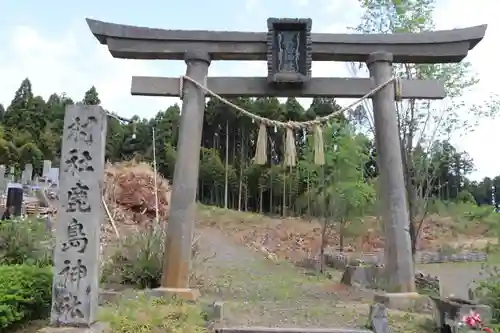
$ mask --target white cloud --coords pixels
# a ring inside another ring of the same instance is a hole
[[[496,15],[500,10],[500,2],[493,0],[484,0],[480,6],[469,0],[448,0],[436,9],[436,20],[438,29],[448,29],[485,24],[489,25],[484,39],[470,53],[466,60],[470,62],[480,81],[465,97],[472,104],[479,104],[487,100],[492,93],[500,93],[497,83],[497,79],[500,75],[500,69],[497,65],[497,41],[500,36],[500,24],[497,19]],[[486,176],[493,177],[500,174],[500,155],[494,153],[494,144],[489,143],[494,139],[494,135],[500,127],[500,119],[492,120],[482,120],[474,133],[469,134],[464,137],[454,140],[458,147],[468,152],[474,160],[477,170],[471,177],[475,179],[480,179]]]
[[[64,93],[76,100],[83,98],[85,91],[95,85],[105,108],[118,112],[125,117],[135,114],[146,117],[151,116],[159,109],[164,108],[173,102],[167,98],[138,97],[130,95],[131,76],[136,75],[157,75],[159,70],[152,66],[152,62],[114,59],[109,53],[106,47],[99,44],[94,38],[83,21],[60,35],[52,36],[44,36],[38,33],[34,28],[26,26],[17,26],[12,28],[5,58],[1,60],[0,77],[5,78],[0,81],[0,101],[5,107],[9,104],[21,82],[24,78],[29,77],[35,93],[47,98],[51,93]]]

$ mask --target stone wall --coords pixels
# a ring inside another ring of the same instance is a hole
[[[475,251],[463,251],[459,253],[451,254],[446,254],[440,251],[418,251],[415,256],[415,262],[418,264],[427,264],[453,262],[483,262],[487,260],[487,255],[485,252]],[[365,253],[359,256],[355,256],[352,254],[339,252],[328,248],[325,252],[326,258],[325,257],[326,263],[329,267],[341,270],[345,269],[348,263],[352,263],[357,262],[369,265],[382,265],[384,262],[384,252],[369,253]]]
[[[341,283],[352,286],[357,286],[369,289],[384,289],[384,268],[377,265],[362,265],[356,266],[352,265],[348,265],[345,269],[341,279]],[[415,284],[418,291],[427,294],[440,295],[440,284],[439,277],[425,274],[421,272],[417,272],[415,275]]]
[[[415,275],[415,284],[418,291],[424,291],[427,293],[431,293],[436,295],[440,295],[440,281],[438,276],[433,276],[429,274],[427,275],[421,272],[417,272]]]
[[[450,254],[446,254],[439,251],[418,251],[415,257],[416,263],[421,264],[441,263],[452,262],[483,262],[487,260],[487,255],[485,252],[475,251],[464,251],[460,253]]]

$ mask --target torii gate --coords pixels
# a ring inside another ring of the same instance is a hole
[[[106,45],[114,58],[186,60],[187,68],[186,75],[221,96],[331,97],[358,98],[392,78],[391,63],[448,63],[459,62],[483,39],[487,26],[483,25],[462,29],[432,32],[389,34],[311,34],[311,19],[268,19],[268,32],[198,31],[157,29],[116,24],[86,19],[91,31],[101,44]],[[177,156],[174,175],[171,206],[166,239],[164,270],[161,290],[193,299],[197,297],[197,291],[188,288],[188,280],[196,209],[195,200],[198,181],[199,159],[205,102],[205,92],[187,79],[181,92],[180,78],[149,77],[132,77],[131,95],[156,96],[182,96],[183,100]],[[395,86],[389,83],[372,97],[381,186],[385,232],[385,255],[388,274],[388,292],[415,292],[414,272],[408,227],[409,222],[395,101]],[[207,77],[208,68],[212,60],[268,60],[268,77]],[[371,78],[311,78],[311,61],[367,62]],[[441,99],[445,97],[444,84],[436,81],[402,80],[397,97],[405,99]]]

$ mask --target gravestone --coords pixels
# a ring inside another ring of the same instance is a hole
[[[5,165],[0,165],[0,195],[4,193],[6,186],[5,172],[6,170]]]
[[[27,182],[22,184],[27,184],[31,185],[32,184],[33,172],[33,165],[31,164],[26,164],[25,169],[25,174],[26,180]]]
[[[15,169],[12,165],[9,170],[9,180],[10,182],[14,182],[15,180]]]
[[[42,176],[44,177],[48,177],[50,173],[51,165],[52,165],[50,160],[44,160],[43,163],[43,169]]]
[[[107,116],[101,106],[89,106],[78,104],[66,106],[61,154],[60,183],[62,193],[68,193],[61,197],[55,225],[56,241],[54,253],[54,264],[53,293],[51,315],[51,325],[57,327],[81,327],[83,332],[88,332],[88,328],[94,329],[97,315],[99,288],[99,266],[100,223],[103,217],[101,202],[102,187],[104,182],[104,161]],[[48,165],[44,160],[44,167]]]
[[[7,187],[7,191],[6,206],[5,204],[7,214],[2,215],[2,219],[8,219],[14,217],[18,217],[22,215],[23,195],[23,188],[22,184],[18,183],[9,183]]]
[[[28,173],[26,169],[24,169],[21,174],[21,184],[26,185],[28,184]]]

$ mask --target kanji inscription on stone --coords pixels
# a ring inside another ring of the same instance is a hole
[[[107,115],[101,107],[78,104],[66,107],[61,157],[60,180],[59,184],[61,196],[56,224],[56,244],[54,255],[53,295],[51,317],[51,325],[58,326],[89,327],[96,321],[99,287],[99,249],[100,225],[103,215],[101,203],[101,196],[104,179],[106,124]]]

